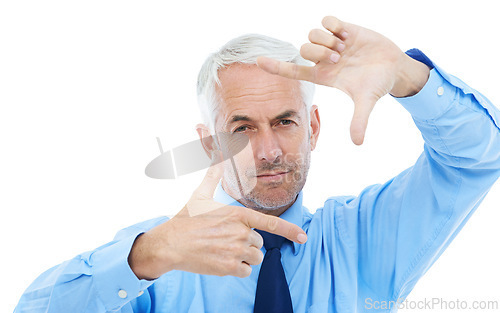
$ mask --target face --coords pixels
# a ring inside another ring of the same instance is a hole
[[[224,132],[225,136],[219,136],[221,150],[226,156],[231,154],[231,138],[246,137],[250,144],[224,163],[224,174],[222,180],[222,186],[227,193],[247,207],[272,213],[278,211],[282,212],[291,206],[305,183],[310,163],[310,153],[314,149],[319,130],[319,118],[316,106],[308,113],[302,99],[299,82],[266,73],[254,65],[234,64],[218,72],[221,85],[216,91],[221,101],[220,102],[215,121],[215,129],[217,133]]]

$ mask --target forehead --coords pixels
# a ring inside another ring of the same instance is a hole
[[[255,65],[243,64],[234,64],[219,71],[219,77],[221,85],[216,87],[216,92],[220,100],[217,117],[217,120],[226,119],[232,114],[236,113],[241,114],[260,116],[272,115],[279,111],[294,110],[298,112],[304,106],[300,91],[300,85],[299,81],[286,78],[270,74],[262,70]]]

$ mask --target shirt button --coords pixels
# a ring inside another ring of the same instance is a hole
[[[127,296],[128,295],[126,291],[122,289],[123,290],[119,290],[118,292],[118,296],[123,299],[125,299]]]
[[[139,297],[143,295],[144,293],[144,291],[140,291],[138,294]]]
[[[440,97],[441,96],[444,94],[444,89],[442,86],[437,89],[437,93]]]

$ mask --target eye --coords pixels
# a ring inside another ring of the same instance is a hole
[[[241,126],[237,128],[233,131],[233,133],[238,132],[242,132],[248,129],[248,126],[244,125],[242,126]]]
[[[284,119],[285,120],[280,120],[279,124],[285,126],[290,125],[294,122],[292,120]]]

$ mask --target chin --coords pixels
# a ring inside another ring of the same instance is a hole
[[[295,200],[297,195],[296,193],[290,194],[290,190],[284,186],[280,186],[276,187],[264,187],[258,191],[254,190],[247,194],[245,198],[254,203],[260,209],[267,210],[271,210],[283,207],[291,204]]]

